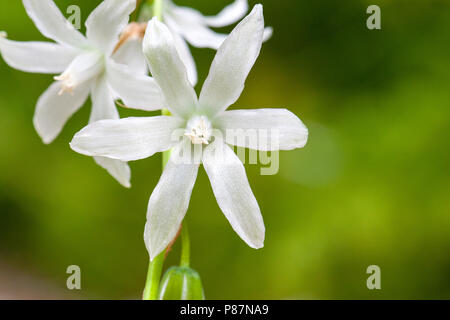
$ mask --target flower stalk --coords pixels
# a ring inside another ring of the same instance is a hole
[[[153,261],[151,261],[149,265],[145,288],[143,295],[143,300],[158,300],[159,285],[163,268],[164,258],[165,252],[161,252]]]
[[[132,16],[132,20],[136,22],[138,21],[144,2],[143,0],[137,0],[136,4],[136,8]]]
[[[163,0],[154,0],[153,7],[153,13],[154,17],[155,17],[160,21],[162,21],[162,9],[163,3],[162,5]]]
[[[180,265],[182,267],[189,267],[190,265],[190,239],[187,224],[183,223],[181,234],[182,242]]]

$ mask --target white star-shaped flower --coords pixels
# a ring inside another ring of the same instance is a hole
[[[262,5],[256,5],[252,12],[241,22],[227,38],[217,52],[208,77],[198,98],[187,76],[186,69],[176,49],[175,41],[168,28],[155,18],[149,23],[144,42],[144,51],[152,73],[162,89],[167,105],[173,116],[163,116],[101,121],[91,124],[76,134],[70,145],[74,151],[91,156],[102,156],[123,161],[130,161],[146,158],[156,153],[172,149],[171,157],[158,184],[150,197],[145,235],[145,241],[152,260],[174,239],[186,213],[199,168],[200,161],[185,161],[182,154],[192,148],[202,148],[201,161],[208,175],[218,204],[236,232],[252,248],[262,248],[264,241],[265,229],[259,206],[252,192],[242,163],[228,144],[264,151],[289,150],[302,147],[307,143],[308,131],[299,118],[286,109],[263,109],[224,111],[236,102],[243,90],[246,79],[260,52],[263,41],[264,23]],[[268,143],[266,137],[258,134],[255,139],[235,139],[234,135],[226,135],[237,130],[255,129],[268,133],[278,133],[279,145]],[[183,136],[182,140],[173,138],[177,136]],[[216,156],[221,154],[221,160]]]
[[[38,100],[33,122],[38,133],[45,143],[51,143],[59,134],[67,121],[85,102],[90,94],[92,102],[91,123],[103,119],[120,119],[114,100],[120,97],[127,107],[148,110],[155,110],[164,107],[161,91],[155,80],[144,75],[146,66],[130,67],[125,65],[127,59],[138,61],[141,50],[135,45],[127,45],[114,52],[121,32],[125,29],[130,15],[136,7],[136,0],[105,0],[91,13],[86,22],[87,33],[86,37],[76,30],[70,22],[66,20],[52,0],[23,0],[26,11],[42,34],[57,43],[41,42],[19,42],[8,40],[5,34],[0,35],[0,51],[5,61],[12,67],[27,72],[51,74],[61,74],[55,77],[56,81],[44,92]],[[130,187],[130,170],[127,163],[107,158],[95,157],[96,162],[103,167],[124,186]]]
[[[192,46],[200,48],[209,48],[217,50],[223,42],[227,35],[214,32],[211,27],[219,28],[228,26],[235,23],[244,17],[249,8],[247,0],[236,0],[225,8],[215,16],[205,16],[194,8],[178,6],[171,0],[163,0],[161,11],[162,15],[161,18],[171,31],[179,54],[187,69],[189,79],[194,86],[197,82],[197,72],[196,65],[186,42],[190,43]],[[273,31],[272,28],[266,28],[264,36],[264,41],[268,40],[271,36]]]

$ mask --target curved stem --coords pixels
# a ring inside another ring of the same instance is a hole
[[[189,267],[190,263],[190,241],[188,229],[187,224],[188,223],[184,222],[182,227],[182,231],[181,235],[182,239],[182,244],[180,264],[181,267]]]

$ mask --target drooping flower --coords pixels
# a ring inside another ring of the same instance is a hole
[[[263,42],[264,22],[262,6],[257,4],[252,12],[236,27],[219,48],[208,77],[198,98],[188,79],[186,69],[176,50],[175,41],[168,28],[156,19],[150,21],[144,41],[144,53],[148,60],[152,74],[158,82],[166,99],[167,105],[173,116],[165,116],[99,121],[88,126],[76,134],[70,145],[74,151],[90,156],[102,156],[125,161],[137,160],[149,157],[155,153],[173,149],[170,159],[157,186],[150,197],[145,234],[145,241],[152,260],[174,239],[186,213],[199,168],[200,161],[185,161],[182,154],[193,147],[201,147],[201,161],[208,175],[218,204],[235,231],[252,248],[261,248],[264,242],[265,228],[259,206],[252,192],[242,163],[228,144],[264,151],[289,150],[303,147],[307,142],[308,131],[299,118],[286,109],[263,109],[224,111],[231,105],[235,103],[243,91],[245,81],[259,54]],[[233,130],[259,129],[271,133],[278,133],[279,145],[268,143],[263,135],[257,135],[255,140],[251,139],[235,140],[233,135],[226,135]],[[182,131],[182,140],[173,138],[176,131]],[[221,154],[220,160],[216,154]]]
[[[191,54],[189,47],[186,42],[190,43],[192,46],[200,48],[209,48],[217,50],[225,39],[227,35],[214,32],[211,27],[219,28],[231,25],[243,18],[248,11],[248,0],[236,0],[225,8],[215,16],[205,16],[197,10],[189,7],[184,7],[176,5],[172,0],[163,0],[161,9],[162,13],[161,19],[171,31],[179,54],[187,69],[189,80],[194,86],[197,82],[197,71],[195,62]],[[272,28],[266,28],[264,37],[267,41],[271,36],[273,31]]]
[[[76,30],[71,23],[67,21],[52,0],[23,0],[26,11],[42,34],[57,43],[43,42],[19,42],[6,39],[6,35],[0,36],[0,51],[7,64],[16,69],[27,72],[51,74],[60,74],[54,78],[56,80],[41,96],[38,100],[33,121],[38,134],[46,144],[51,143],[59,134],[68,120],[85,102],[90,94],[92,102],[92,110],[89,123],[104,119],[120,119],[114,100],[120,97],[127,107],[148,110],[155,110],[164,107],[161,91],[154,79],[145,76],[142,67],[128,67],[125,60],[139,55],[135,46],[124,46],[118,50],[115,50],[120,34],[126,26],[130,15],[136,7],[136,0],[105,0],[91,13],[86,22],[87,33],[86,37]],[[130,186],[130,170],[126,162],[96,156],[95,161],[126,187]]]

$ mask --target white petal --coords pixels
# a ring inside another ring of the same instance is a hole
[[[23,0],[24,6],[28,14],[42,34],[47,38],[52,39],[61,44],[65,44],[74,47],[80,48],[87,45],[87,41],[83,35],[78,31],[74,27],[63,15],[53,1],[54,0]]]
[[[108,171],[109,174],[113,177],[123,186],[127,188],[131,188],[130,178],[131,180],[131,171],[129,165],[125,162],[119,160],[111,159],[104,157],[94,157],[95,162],[100,166]]]
[[[91,91],[92,109],[90,118],[89,122],[92,123],[101,120],[116,120],[120,118],[119,114],[117,110],[112,92],[109,87],[107,80],[105,76],[99,76],[93,82]]]
[[[171,33],[174,37],[175,43],[176,48],[181,59],[185,65],[190,83],[195,87],[198,81],[198,77],[196,64],[188,45],[184,39],[180,35],[176,33]]]
[[[125,65],[116,63],[110,59],[107,64],[107,75],[109,84],[114,91],[123,101],[128,108],[147,110],[158,110],[165,107],[165,102],[160,88],[154,79],[146,75],[133,72],[130,68]]]
[[[212,188],[219,206],[235,231],[250,247],[258,249],[264,246],[265,229],[259,206],[253,194],[248,181],[243,164],[232,150],[221,141],[217,140],[213,143],[205,148],[203,156],[203,164],[211,182]],[[218,159],[218,154],[221,155]]]
[[[145,242],[150,255],[150,259],[152,260],[167,247],[169,243],[173,240],[177,233],[188,208],[191,195],[197,176],[199,165],[194,163],[190,164],[183,163],[180,159],[174,159],[180,156],[178,155],[182,145],[181,142],[172,152],[171,157],[164,171],[158,184],[151,195],[148,207],[147,220],[144,236]]]
[[[237,26],[225,41],[218,51],[211,67],[210,72],[201,92],[200,99],[200,107],[203,111],[212,116],[224,110],[237,101],[243,90],[246,79],[260,52],[262,44],[264,28],[264,19],[261,5],[256,5],[252,12]]]
[[[214,27],[224,27],[235,23],[244,17],[247,12],[249,8],[247,0],[235,0],[234,2],[224,8],[220,13],[215,16],[211,16],[205,17],[205,21],[209,26]]]
[[[111,54],[118,41],[120,33],[123,31],[128,23],[130,14],[136,9],[136,0],[104,0],[89,16],[86,22],[87,34],[87,38],[98,47],[102,49],[104,53],[108,55]]]
[[[289,150],[305,147],[308,137],[308,130],[299,118],[291,112],[285,109],[255,109],[253,110],[241,110],[227,111],[223,113],[216,118],[215,125],[225,133],[225,139],[228,144],[264,151]]]
[[[57,44],[41,42],[20,42],[8,40],[0,36],[0,52],[8,65],[16,69],[27,72],[55,74],[63,72],[68,66],[78,53],[78,51],[74,49]]]
[[[61,88],[61,83],[55,82],[42,94],[38,100],[33,121],[36,130],[42,139],[46,144],[51,143],[59,134],[67,121],[84,103],[87,99],[89,94],[89,84],[85,84],[78,87],[72,94],[66,93],[59,95]]]
[[[91,123],[101,120],[111,119],[114,120],[119,119],[119,114],[115,105],[113,96],[108,85],[105,77],[101,76],[93,83],[91,95],[92,103],[92,108],[90,122]],[[122,161],[103,157],[94,157],[95,162],[109,172],[119,183],[128,188],[131,187],[130,181],[131,175],[131,171],[127,163]]]
[[[53,78],[56,80],[61,81],[62,87],[62,92],[67,92],[71,93],[77,86],[90,80],[101,74],[104,69],[104,56],[99,52],[95,50],[87,50],[81,52],[71,63],[65,71],[60,75]]]
[[[142,49],[142,40],[138,39],[130,39],[123,43],[120,47],[113,55],[112,57],[115,62],[126,65],[134,72],[138,74],[147,75],[149,70]]]
[[[152,75],[157,81],[162,91],[169,110],[176,115],[187,118],[197,109],[198,103],[197,95],[188,78],[186,69],[176,49],[174,40],[172,34],[166,26],[154,17],[149,23],[144,39],[143,48],[144,46],[144,53],[148,61]]]
[[[220,34],[215,32],[208,27],[203,20],[204,18],[201,14],[191,8],[183,7],[178,7],[164,17],[164,21],[173,29],[175,33],[179,33],[181,35],[192,45],[199,48],[205,48],[218,49],[226,38],[226,34]]]
[[[273,33],[274,31],[272,27],[267,27],[264,29],[264,33],[263,40],[264,42],[268,41],[273,35]]]
[[[86,127],[76,134],[71,143],[71,148],[77,152],[89,156],[101,156],[124,161],[132,161],[146,158],[151,156],[155,153],[165,151],[171,149],[178,141],[171,135],[179,128],[184,126],[184,120],[173,116],[156,116],[158,117],[135,118],[129,118],[117,120],[103,120],[93,123]]]

